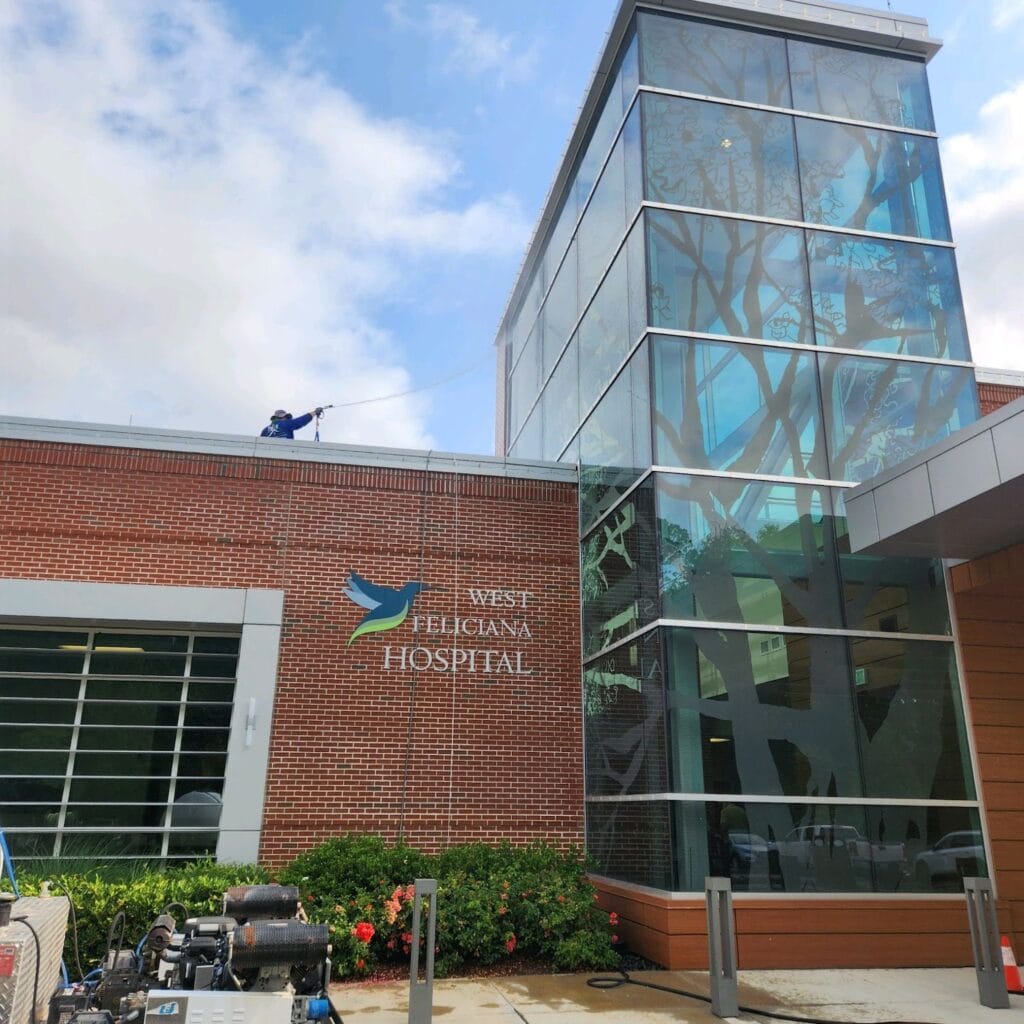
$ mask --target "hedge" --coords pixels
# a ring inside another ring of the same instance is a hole
[[[438,880],[435,972],[439,977],[468,967],[489,965],[516,957],[538,961],[553,970],[605,969],[616,966],[614,920],[596,906],[597,892],[585,877],[586,860],[579,850],[561,851],[539,842],[527,847],[475,844],[453,847],[431,856],[403,844],[391,845],[378,836],[359,834],[334,838],[303,854],[273,876],[257,865],[224,865],[207,862],[163,869],[137,868],[133,873],[96,868],[84,873],[41,874],[36,871],[18,873],[23,894],[36,895],[44,876],[70,891],[77,909],[82,966],[87,970],[103,959],[110,923],[120,909],[126,913],[123,947],[136,945],[156,915],[171,903],[181,903],[192,916],[219,913],[225,888],[274,880],[298,886],[310,920],[331,926],[335,978],[366,976],[379,965],[409,963],[414,879],[427,876]],[[65,959],[75,971],[69,933]]]

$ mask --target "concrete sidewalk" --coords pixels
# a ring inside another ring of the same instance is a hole
[[[974,969],[905,970],[741,971],[740,1006],[841,1022],[901,1021],[916,1024],[970,1024],[1024,1022],[1024,997],[1010,995],[1010,1010],[992,1010],[979,1006]],[[523,976],[488,979],[443,980],[435,982],[433,1019],[448,1024],[594,1024],[659,1024],[716,1021],[707,1003],[634,985],[604,990],[587,987],[588,974]],[[346,1024],[407,1024],[408,982],[334,985],[331,997]],[[648,971],[630,975],[636,979],[708,995],[708,976],[701,972]],[[740,1019],[757,1020],[751,1014],[741,1012]]]

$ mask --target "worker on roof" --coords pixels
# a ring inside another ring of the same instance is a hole
[[[323,412],[322,406],[316,409],[298,417],[293,418],[291,413],[281,409],[276,410],[271,416],[269,424],[261,432],[260,437],[280,439],[293,439],[295,431],[304,427],[310,423],[315,416],[320,417]]]

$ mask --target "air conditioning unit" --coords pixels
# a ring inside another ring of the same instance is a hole
[[[0,1021],[12,1024],[33,1024],[46,1018],[50,995],[60,981],[60,967],[67,926],[69,907],[68,899],[61,897],[40,898],[23,897],[13,903],[11,924],[0,928]],[[36,945],[31,932],[24,923],[13,919],[24,916],[38,935],[40,951],[39,963],[38,1000],[33,1010],[32,1001],[37,958]]]

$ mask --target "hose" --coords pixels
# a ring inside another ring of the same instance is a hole
[[[85,974],[80,961],[79,944],[79,937],[75,904],[69,889],[59,878],[56,882],[50,883],[59,887],[68,899],[70,908],[70,913],[72,925],[72,933],[73,947],[75,958],[75,964],[80,980],[84,980]]]
[[[587,986],[599,989],[613,989],[626,984],[632,984],[708,1003],[712,1002],[711,998],[700,993],[682,989],[634,979],[625,970],[618,970],[619,977],[609,976],[601,976],[588,979]],[[800,1024],[862,1024],[862,1022],[853,1022],[840,1020],[833,1018],[815,1018],[777,1012],[740,1005],[737,1009],[747,1014]],[[905,1021],[893,1021],[875,1021],[870,1024],[909,1024]],[[918,1022],[918,1024],[928,1024],[928,1022]]]

